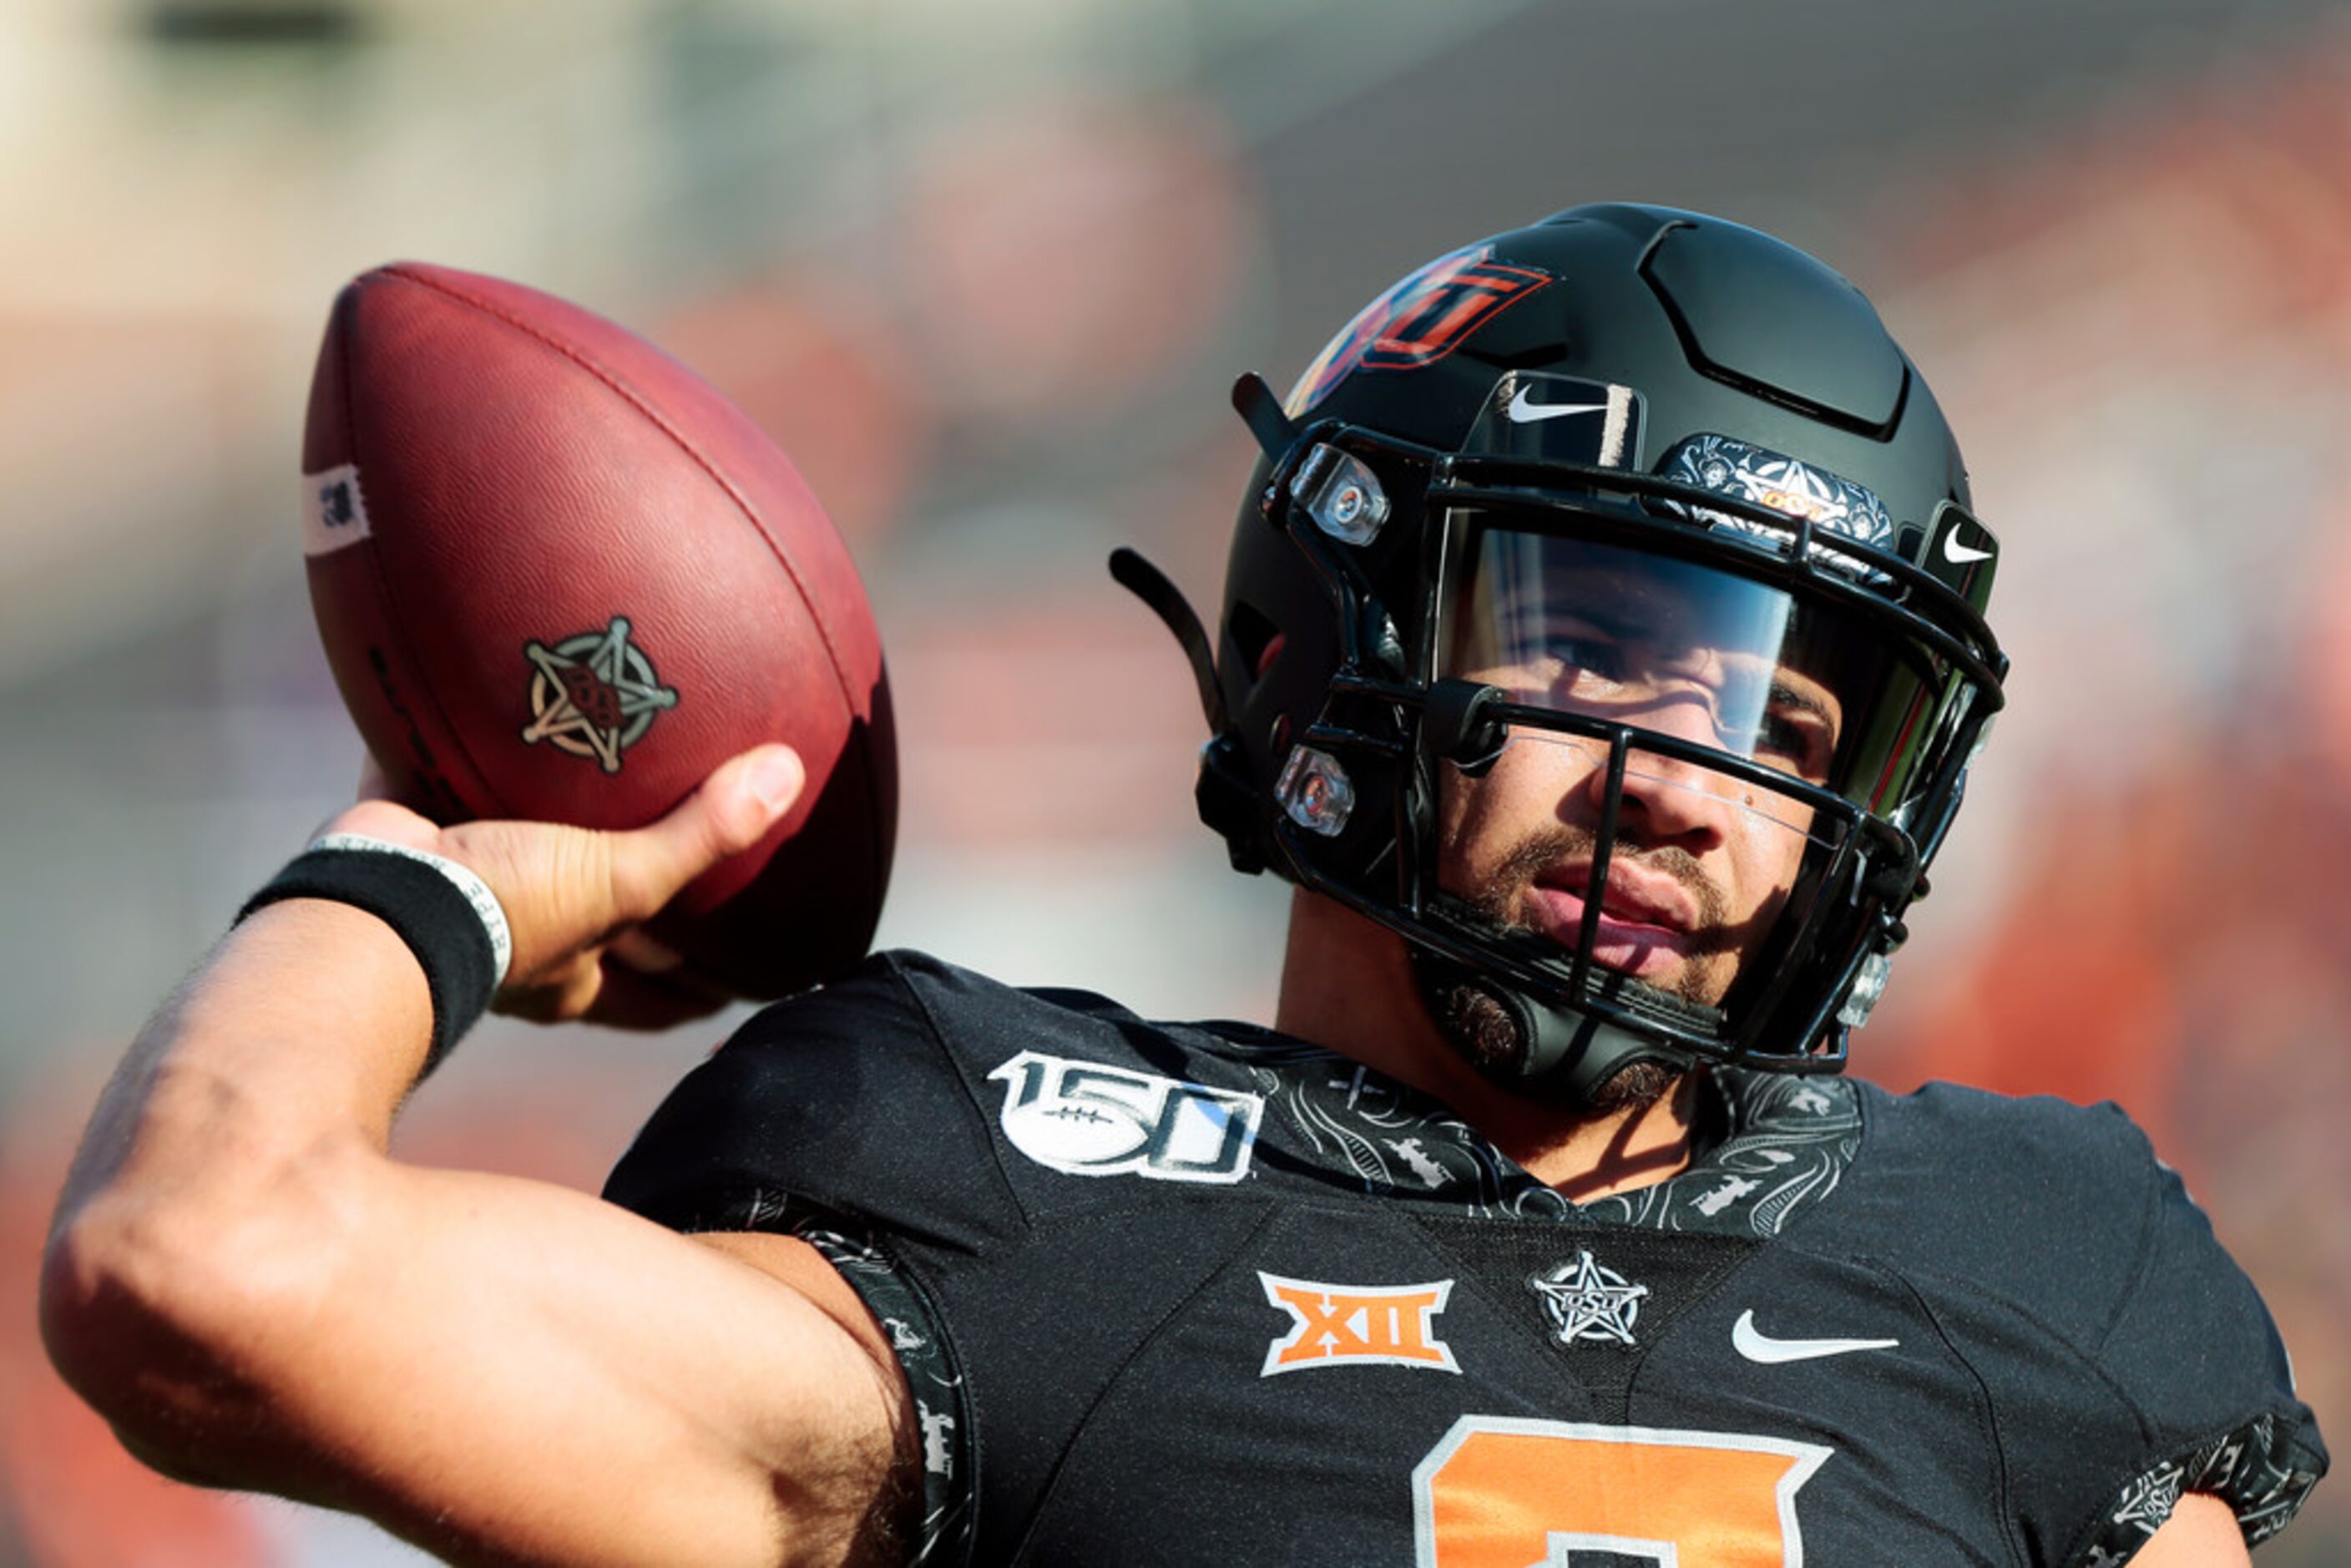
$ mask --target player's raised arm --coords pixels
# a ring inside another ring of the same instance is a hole
[[[710,1564],[853,1562],[885,1555],[910,1423],[904,1375],[854,1294],[803,1244],[778,1237],[681,1238],[584,1194],[527,1180],[402,1165],[385,1152],[394,1112],[425,1064],[438,1001],[412,947],[379,915],[325,897],[291,897],[252,914],[149,1024],[103,1095],[61,1200],[42,1276],[42,1324],[56,1364],[141,1458],[174,1477],[352,1509],[457,1562]],[[332,825],[444,855],[481,876],[507,911],[514,944],[502,1004],[543,1015],[659,1022],[697,1004],[604,958],[606,948],[716,860],[758,840],[800,787],[797,761],[772,747],[732,761],[663,822],[626,835],[495,821],[442,830],[384,802],[362,803]]]

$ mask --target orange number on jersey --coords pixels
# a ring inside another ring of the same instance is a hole
[[[1740,1434],[1604,1427],[1499,1417],[1464,1416],[1414,1472],[1417,1568],[1573,1568],[1578,1551],[1655,1563],[1665,1568],[1801,1568],[1804,1556],[1793,1504],[1796,1492],[1834,1451],[1824,1447]]]

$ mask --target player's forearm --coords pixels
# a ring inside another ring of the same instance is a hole
[[[341,1239],[358,1227],[393,1113],[422,1062],[432,1019],[423,975],[401,941],[371,916],[342,905],[295,900],[259,912],[148,1024],[101,1098],[62,1196],[44,1266],[42,1326],[60,1371],[110,1418],[167,1452],[227,1410],[258,1397],[235,1377],[239,1336],[266,1332],[270,1319],[303,1310]]]
[[[296,1158],[321,1138],[353,1134],[381,1147],[392,1115],[423,1061],[432,1018],[423,974],[404,946],[380,920],[346,905],[298,899],[268,907],[243,925],[147,1024],[101,1097],[60,1200],[61,1221],[107,1189],[180,1196]]]

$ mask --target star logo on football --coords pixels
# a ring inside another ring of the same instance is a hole
[[[678,706],[677,691],[662,686],[649,657],[630,641],[632,627],[627,618],[614,616],[602,632],[583,632],[549,646],[533,640],[524,650],[533,671],[528,697],[532,717],[520,735],[527,745],[544,740],[569,754],[594,758],[606,775],[620,771],[622,752],[642,739],[657,714]]]

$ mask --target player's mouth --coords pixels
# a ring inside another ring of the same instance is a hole
[[[1602,898],[1593,956],[1595,962],[1644,979],[1653,979],[1684,961],[1699,918],[1697,900],[1675,879],[1621,861],[1612,862]],[[1580,942],[1591,873],[1591,862],[1579,859],[1558,863],[1539,873],[1525,894],[1529,925],[1555,943],[1572,950]]]

